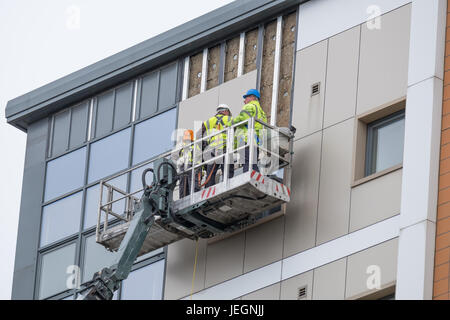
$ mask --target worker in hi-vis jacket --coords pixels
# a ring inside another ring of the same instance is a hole
[[[215,115],[202,123],[201,136],[206,137],[214,133],[219,132],[226,128],[231,126],[232,115],[229,107],[225,104],[220,104],[216,110],[216,115]],[[224,131],[207,139],[203,146],[203,159],[205,161],[221,155],[225,155],[227,146],[226,142],[227,140],[227,133]],[[209,187],[215,184],[217,169],[221,169],[223,174],[225,167],[224,163],[225,161],[225,156],[221,157],[207,164],[206,177],[206,181],[200,187],[206,186]],[[231,178],[234,176],[234,163],[229,163],[228,177]]]
[[[193,161],[194,154],[193,152],[194,148],[193,141],[193,130],[185,130],[182,141],[182,149],[176,154],[172,155],[173,159],[176,159],[177,167],[178,171],[180,175],[179,194],[180,199],[190,194],[191,186]],[[201,151],[200,147],[196,144],[196,155],[197,161],[195,161],[196,165],[200,163],[201,155]],[[195,183],[194,192],[199,191],[198,184],[199,183]],[[202,170],[196,169],[196,175],[200,171],[200,175]]]
[[[233,125],[253,117],[263,122],[267,122],[267,118],[266,114],[260,105],[260,100],[261,96],[259,91],[255,89],[251,89],[243,96],[244,100],[244,105],[239,115],[233,119]],[[247,142],[248,138],[248,123],[246,123],[237,127],[235,135],[238,147],[244,146]],[[242,154],[245,159],[243,167],[243,172],[247,172],[249,169],[249,158],[250,148],[248,144],[244,149],[246,151],[240,153],[240,159],[242,159]],[[255,121],[255,141],[257,147],[262,142],[260,141],[263,125]],[[256,146],[256,152],[252,168],[257,171],[259,171],[257,164],[257,162],[259,155],[259,150]]]

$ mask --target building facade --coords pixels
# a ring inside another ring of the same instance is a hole
[[[243,104],[242,95],[249,88],[261,90],[261,104],[271,124],[281,127],[296,126],[293,160],[290,171],[291,201],[262,223],[219,239],[193,241],[185,239],[140,257],[117,293],[117,299],[449,299],[450,224],[449,131],[448,44],[447,0],[239,0],[9,102],[6,108],[7,122],[28,133],[12,295],[12,299],[75,299],[93,273],[108,265],[115,256],[95,242],[100,181],[164,153],[173,147],[176,129],[191,128],[212,115],[218,104],[227,103],[236,115]],[[116,186],[131,193],[139,189],[141,169],[113,179]]]

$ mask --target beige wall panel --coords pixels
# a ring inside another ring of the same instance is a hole
[[[328,58],[326,89],[326,95],[324,111],[324,128],[354,116],[356,109],[356,102],[359,52],[360,30],[360,26],[358,26],[335,36],[329,39]]]
[[[381,28],[369,30],[367,24],[362,24],[361,39],[361,46],[359,76],[357,108],[357,113],[361,114],[373,108],[384,104],[406,95],[407,87],[409,50],[411,5],[408,5],[381,16]]]
[[[284,222],[284,217],[279,217],[279,218],[250,229],[246,232],[245,243],[244,272],[245,273],[264,266],[279,260],[282,259]]]
[[[398,238],[391,240],[357,253],[348,257],[347,267],[346,290],[346,298],[353,299],[361,297],[378,291],[372,288],[378,283],[374,280],[379,276],[380,290],[395,284],[397,267]]]
[[[350,232],[360,229],[400,213],[401,192],[402,170],[398,170],[357,186],[352,189],[350,219]]]
[[[279,300],[280,298],[280,282],[275,284],[267,287],[251,293],[247,295],[243,296],[241,300]]]
[[[297,52],[293,107],[293,116],[292,123],[297,129],[296,137],[300,138],[317,131],[322,128],[324,100],[326,67],[327,59],[327,40],[325,40],[305,49]],[[311,87],[320,81],[320,93],[311,97]]]
[[[321,165],[318,215],[317,236],[317,245],[318,245],[348,233],[349,218],[350,210],[350,198],[351,188],[350,188],[352,169],[352,159],[353,141],[354,121],[351,119],[323,130],[322,160]]]
[[[191,128],[196,132],[197,130],[201,128],[201,123],[207,119],[215,115],[215,112],[218,105],[219,97],[219,91],[218,87],[217,87],[195,96],[186,100],[182,101],[179,105],[178,128],[188,129]],[[196,125],[194,128],[194,124]]]
[[[179,299],[188,295],[191,293],[195,256],[195,249],[196,245],[194,241],[187,239],[169,245],[166,260],[166,267],[165,284],[164,299],[168,300]],[[204,289],[206,253],[206,240],[199,240],[195,281],[194,286],[194,292]]]
[[[345,290],[346,270],[347,258],[344,258],[328,264],[318,268],[314,270],[313,297],[314,300],[343,300],[345,297]]]
[[[285,218],[285,227],[284,250],[283,257],[289,256],[313,247],[315,244],[318,198],[321,144],[322,133],[319,132],[294,142],[294,155],[292,173],[291,200],[287,207]]]
[[[256,87],[257,75],[257,71],[255,70],[244,75],[240,77],[229,81],[219,86],[219,93],[218,102],[219,104],[223,103],[227,104],[230,108],[232,112],[233,116],[238,116],[244,104],[243,95],[250,89]]]
[[[293,277],[281,282],[281,291],[280,300],[297,300],[298,298],[299,289],[307,285],[306,292],[307,294],[305,300],[311,300],[312,298],[313,270],[310,271],[297,276]]]
[[[206,256],[206,267],[205,280],[206,288],[237,276],[243,274],[244,245],[245,239],[245,233],[241,233],[231,237],[208,245]]]

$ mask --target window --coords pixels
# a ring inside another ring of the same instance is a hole
[[[353,168],[352,187],[356,186],[398,169],[402,167],[404,143],[405,113],[406,101],[405,97],[396,100],[371,110],[356,117],[355,135],[353,154]]]
[[[99,204],[100,190],[100,185],[98,184],[87,189],[86,198],[86,202],[84,216],[84,229],[86,229],[97,225]],[[110,184],[126,192],[127,179],[127,175],[122,175],[118,177],[107,182]],[[125,206],[125,201],[121,200],[113,204],[113,212],[120,214],[124,212]],[[107,202],[107,198],[106,187],[103,192],[103,203]],[[119,193],[114,193],[114,199],[112,200],[122,197]],[[102,223],[104,220],[104,215],[102,215]]]
[[[405,122],[405,114],[403,110],[394,114],[368,124],[367,131],[366,165],[366,176],[379,172],[399,164],[403,161],[404,132]]]
[[[83,186],[84,182],[86,155],[86,148],[82,148],[51,161],[47,165],[45,189],[45,201],[48,201],[62,195],[74,190]]]
[[[55,202],[43,208],[41,233],[40,244],[41,247],[76,233],[78,232],[80,224],[82,197],[82,192],[78,192],[78,193]]]
[[[116,254],[112,252],[107,251],[104,247],[96,242],[95,234],[86,238],[84,247],[85,247],[83,268],[82,271],[82,283],[92,280],[94,273],[99,271],[106,267],[109,267],[114,261]]]
[[[76,243],[71,244],[56,250],[46,253],[41,256],[41,263],[39,287],[39,299],[44,299],[63,291],[70,289],[67,285],[70,277],[70,268],[68,274],[68,267],[73,266],[75,261]]]
[[[105,138],[92,144],[90,152],[88,183],[94,182],[118,172],[128,167],[130,142],[131,129],[128,128]]]
[[[133,155],[133,165],[140,163],[171,149],[173,145],[172,140],[172,134],[175,130],[176,114],[176,109],[168,111],[136,125]]]
[[[161,260],[132,272],[126,280],[122,284],[122,291],[121,300],[162,300],[162,290],[164,270],[164,260]]]

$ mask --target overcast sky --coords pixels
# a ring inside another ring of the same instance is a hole
[[[0,299],[10,299],[17,233],[26,140],[26,134],[6,123],[4,110],[7,102],[12,99],[154,36],[233,1],[230,0],[166,0],[162,1],[148,0],[130,0],[126,1],[110,0],[42,0],[38,1],[22,0],[0,0],[0,215],[1,219],[0,244]]]

